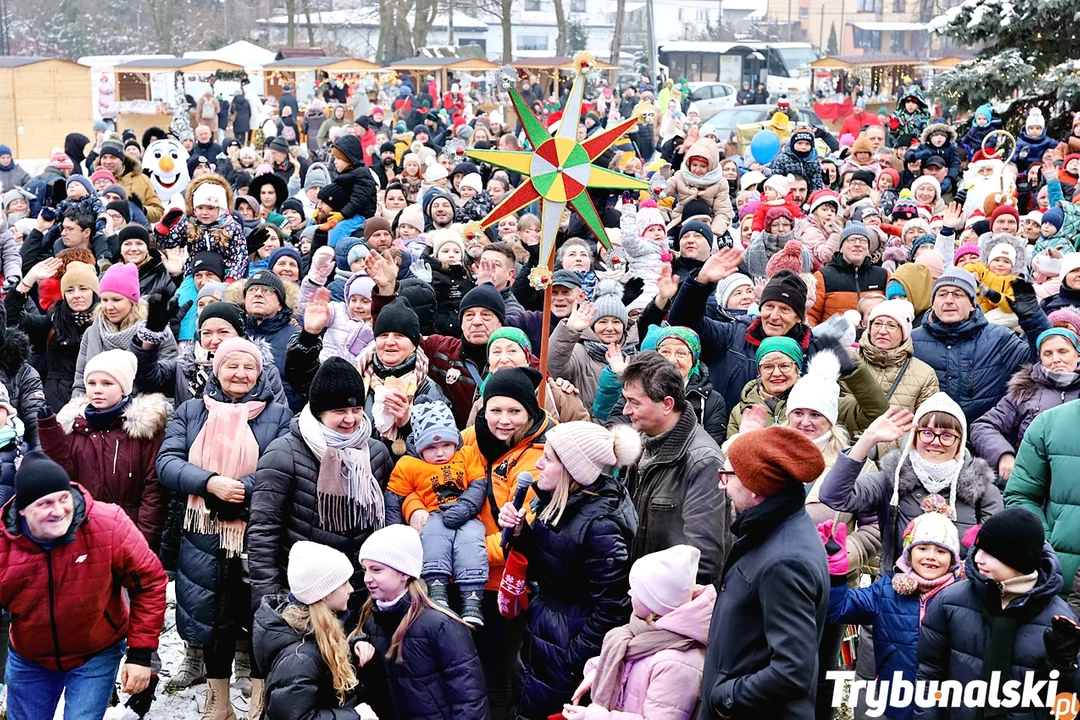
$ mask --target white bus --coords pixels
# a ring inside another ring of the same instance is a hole
[[[671,41],[658,45],[659,61],[670,68],[670,77],[677,79],[684,78],[688,81],[723,82],[739,88],[745,80],[755,87],[758,82],[765,82],[771,102],[781,95],[787,95],[793,102],[806,103],[810,100],[812,73],[808,65],[820,57],[809,43],[783,42],[753,42]]]

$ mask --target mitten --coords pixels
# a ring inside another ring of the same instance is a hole
[[[529,603],[526,584],[528,561],[522,553],[512,549],[507,555],[498,595],[499,612],[507,619],[516,619],[523,611],[528,609]]]
[[[317,249],[312,257],[311,266],[309,273],[309,278],[317,285],[324,286],[335,270],[335,253],[333,248],[324,246]]]
[[[857,367],[854,359],[843,345],[843,338],[851,328],[850,322],[841,315],[835,315],[814,329],[813,335],[819,349],[829,349],[835,353],[839,362],[841,375],[846,376],[852,373]]]
[[[897,117],[893,116],[890,120],[889,126],[892,131],[896,131],[900,126],[900,122]]]
[[[174,208],[167,211],[163,216],[155,228],[155,232],[161,235],[167,235],[172,228],[176,226],[184,216],[184,211],[178,208]]]
[[[476,517],[479,513],[479,508],[469,500],[463,496],[458,498],[456,502],[452,502],[444,503],[439,506],[439,512],[446,528],[453,530],[457,530],[469,520]]]
[[[961,542],[963,547],[970,548],[973,546],[976,539],[981,528],[981,524],[978,524],[971,527],[965,532]]]
[[[996,304],[1000,303],[1002,297],[1000,293],[986,286],[980,286],[979,294],[984,297],[992,303]]]
[[[1066,616],[1054,616],[1051,628],[1045,629],[1043,638],[1048,660],[1051,667],[1067,672],[1075,671],[1078,667],[1077,657],[1080,652],[1080,626],[1074,621]]]
[[[829,575],[846,577],[850,567],[850,563],[846,546],[847,526],[843,523],[835,523],[831,519],[816,526],[824,545],[828,560]]]
[[[39,421],[51,417],[54,413],[51,407],[47,403],[43,403],[37,410],[37,417]]]
[[[16,275],[12,275],[5,278],[3,286],[0,290],[5,295],[12,291],[18,285],[22,278]]]
[[[964,187],[957,191],[954,196],[954,201],[962,207],[965,203],[967,198],[968,192],[968,188]]]
[[[1018,318],[1022,320],[1033,316],[1040,311],[1039,301],[1035,293],[1033,285],[1020,277],[1012,281],[1012,289],[1014,297],[1011,304],[1014,311]]]
[[[413,275],[417,278],[425,282],[430,284],[433,276],[431,266],[423,259],[419,258],[414,260],[410,268]]]

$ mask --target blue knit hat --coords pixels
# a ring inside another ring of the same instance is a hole
[[[1042,220],[1043,223],[1051,223],[1059,232],[1064,222],[1064,212],[1062,208],[1058,206],[1054,206],[1043,213]]]
[[[88,178],[80,174],[74,174],[69,177],[66,182],[65,188],[70,186],[73,183],[79,183],[86,189],[89,195],[94,195],[95,191],[92,184]]]
[[[917,238],[913,243],[911,248],[909,261],[914,263],[918,249],[924,245],[934,245],[936,241],[935,237],[931,235],[924,235]]]
[[[459,449],[463,442],[450,409],[444,402],[422,395],[413,401],[410,418],[412,426],[409,440],[418,455],[426,448],[440,442],[454,442]]]
[[[978,107],[974,112],[974,116],[982,115],[986,118],[988,122],[992,120],[993,113],[991,105],[987,103]]]

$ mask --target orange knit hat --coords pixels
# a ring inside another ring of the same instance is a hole
[[[730,446],[728,457],[734,471],[744,487],[759,496],[768,497],[778,492],[789,482],[808,484],[818,479],[826,469],[821,453],[810,439],[800,432],[786,427],[772,426],[767,428],[739,435]]]

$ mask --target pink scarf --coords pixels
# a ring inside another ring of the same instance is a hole
[[[255,472],[259,457],[259,446],[249,424],[265,409],[267,402],[251,401],[244,403],[224,403],[205,396],[203,400],[208,412],[208,418],[192,444],[189,454],[189,461],[203,469],[224,477],[238,479]],[[243,550],[246,522],[242,520],[221,520],[213,515],[203,496],[189,495],[184,524],[184,530],[202,534],[218,534],[220,544],[228,557],[238,557]]]

